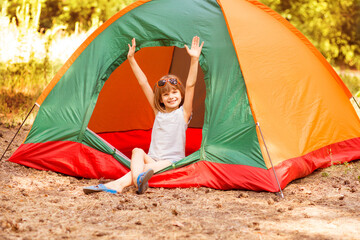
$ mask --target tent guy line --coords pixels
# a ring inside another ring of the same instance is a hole
[[[4,152],[1,157],[0,160],[1,161],[5,155],[10,146],[16,137],[22,127],[33,110],[36,105],[37,104],[34,104],[28,113],[18,129],[11,140]]]

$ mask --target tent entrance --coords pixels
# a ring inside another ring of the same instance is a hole
[[[124,132],[119,132],[99,133],[98,135],[107,142],[111,144],[115,148],[121,152],[130,159],[132,151],[135,147],[143,149],[146,152],[148,152],[150,144],[151,136],[151,129],[149,130],[135,130]],[[202,136],[202,128],[188,128],[186,133],[187,137],[186,146],[186,156],[187,156],[196,151],[199,150],[201,142]]]
[[[133,73],[127,60],[116,68],[105,83],[100,93],[92,115],[88,125],[89,129],[98,135],[128,157],[130,157],[133,148],[138,147],[147,152],[150,144],[151,134],[151,130],[154,119],[154,114]],[[136,59],[142,69],[146,75],[151,86],[155,84],[158,79],[167,74],[174,74],[178,76],[185,85],[189,68],[190,60],[185,49],[172,46],[166,47],[147,47],[142,49],[136,53]],[[193,108],[193,117],[190,123],[187,133],[186,155],[189,155],[200,148],[202,136],[201,135],[204,117],[205,106],[204,105],[206,90],[204,79],[204,74],[199,65],[198,78],[196,86]]]

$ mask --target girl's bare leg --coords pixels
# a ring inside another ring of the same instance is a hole
[[[139,175],[140,174],[150,169],[151,169],[155,172],[156,172],[167,167],[171,165],[171,161],[160,161],[156,162],[150,157],[141,149],[134,148],[131,163],[132,180],[134,184],[138,187],[137,184],[137,179]]]
[[[165,161],[160,161],[147,164],[145,164],[144,172],[145,171],[147,171],[149,169],[153,169],[155,173],[156,172],[165,168],[171,165],[172,164],[171,161],[163,160]]]
[[[137,178],[140,173],[144,172],[145,164],[150,163],[154,163],[155,161],[148,156],[147,155],[142,149],[136,148],[132,151],[131,163],[130,168],[131,166],[131,171],[126,174],[122,177],[114,181],[105,184],[105,186],[111,189],[113,189],[119,192],[121,192],[124,188],[132,185],[136,185],[137,186],[136,182]]]
[[[131,171],[126,174],[122,177],[114,181],[105,184],[105,186],[116,191],[120,192],[126,187],[133,185],[137,186],[137,178],[141,173],[146,171],[152,169],[156,172],[167,167],[171,165],[171,161],[162,161],[156,162],[150,157],[141,149],[135,148],[132,153],[131,167]]]
[[[114,181],[109,182],[105,184],[104,185],[108,188],[113,189],[120,193],[125,187],[133,185],[131,173],[131,171],[129,171],[129,172],[120,178]]]
[[[131,163],[131,169],[132,181],[138,188],[137,183],[137,179],[139,175],[140,174],[145,171],[145,163],[156,162],[148,156],[142,149],[138,148],[134,148],[132,152]]]

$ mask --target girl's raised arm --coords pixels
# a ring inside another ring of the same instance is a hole
[[[191,58],[189,73],[187,78],[185,92],[185,97],[183,106],[184,114],[184,118],[186,123],[188,122],[191,116],[192,112],[193,99],[195,88],[195,84],[197,79],[198,65],[199,59],[204,42],[202,42],[200,46],[200,39],[198,36],[194,36],[192,40],[192,44],[190,50],[186,44],[185,47],[188,53]]]
[[[154,94],[152,89],[148,81],[146,76],[141,69],[136,61],[134,56],[135,52],[136,44],[135,38],[133,38],[132,41],[132,45],[128,44],[129,48],[129,49],[127,57],[133,72],[137,79],[139,83],[139,84],[143,91],[155,114],[158,112],[155,108],[154,103]]]

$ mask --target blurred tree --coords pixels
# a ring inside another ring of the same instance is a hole
[[[360,0],[259,0],[276,11],[289,21],[306,36],[325,57],[331,63],[340,67],[346,65],[355,68],[360,69]]]
[[[63,1],[55,0],[41,0],[41,7],[42,5],[39,29],[43,29],[45,30],[60,25],[68,25],[67,31],[74,31],[77,21],[79,24],[81,29],[87,30],[94,24],[94,18],[96,22],[104,22],[121,9],[135,1],[136,0],[61,0]],[[8,3],[7,11],[11,18],[16,16],[16,8],[25,2],[31,6],[35,4],[36,0],[10,0]],[[6,0],[0,0],[0,7],[2,4]]]
[[[41,18],[41,23],[44,23],[50,18],[45,16],[56,16],[55,22],[53,19],[53,24],[57,24],[62,25],[66,24],[68,27],[68,31],[74,30],[77,22],[79,23],[81,29],[88,30],[93,24],[95,18],[97,22],[104,22],[117,12],[126,6],[135,1],[136,0],[64,0],[60,1],[56,0],[44,0],[44,18]],[[45,28],[45,24],[43,25]]]
[[[348,66],[354,68],[360,69],[360,0],[259,0],[276,11],[289,21],[306,36],[325,57],[331,64],[339,66]],[[107,20],[114,14],[136,0],[40,0],[42,5],[40,18],[39,29],[49,29],[61,25],[67,25],[67,31],[74,31],[78,25],[80,29],[87,30],[92,26],[98,24]],[[16,17],[16,7],[23,5],[23,1],[30,4],[30,8],[39,1],[36,0],[9,0],[7,11],[10,17]],[[0,5],[5,1],[6,0],[0,0]]]
[[[40,21],[40,29],[49,29],[53,27],[53,25],[57,25],[59,20],[58,21],[59,15],[60,17],[63,12],[63,3],[62,1],[54,0],[47,0],[42,2],[42,11]]]

